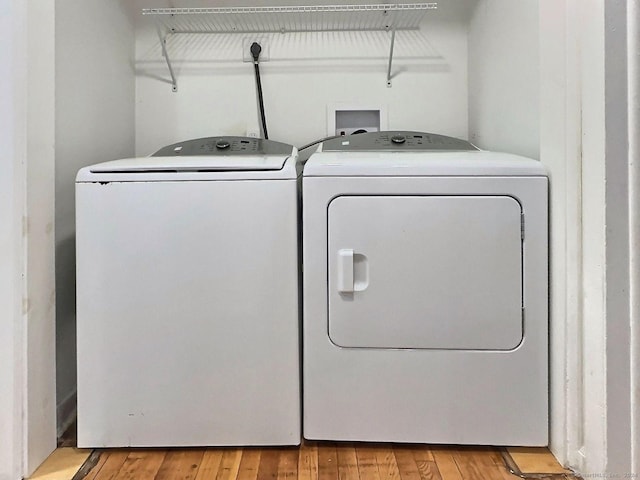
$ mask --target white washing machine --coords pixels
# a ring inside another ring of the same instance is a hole
[[[547,201],[548,178],[540,162],[512,155],[480,151],[465,141],[419,132],[382,132],[326,140],[306,163],[303,178],[303,434],[306,439],[325,440],[540,446],[548,444],[548,234]]]
[[[166,147],[151,157],[119,160],[80,169],[76,182],[77,260],[78,423],[78,447],[218,446],[235,445],[295,445],[300,443],[299,280],[299,165],[296,148],[281,143],[252,138],[221,137],[194,140]]]

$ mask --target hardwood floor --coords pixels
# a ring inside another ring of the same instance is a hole
[[[90,480],[264,480],[270,479],[333,480],[511,480],[521,478],[510,473],[500,450],[486,447],[454,447],[411,445],[329,443],[305,442],[301,447],[275,448],[173,449],[169,450],[149,449],[105,450],[94,456],[95,464],[83,478]],[[553,475],[534,475],[538,479],[570,479],[577,478],[565,473]]]

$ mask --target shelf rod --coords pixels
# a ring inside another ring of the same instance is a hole
[[[396,30],[394,28],[392,31],[390,46],[389,60],[388,64],[387,81],[387,87],[391,87],[391,74],[393,55],[395,39]]]
[[[166,46],[166,35],[163,35],[159,25],[157,27],[157,31],[160,43],[162,49],[162,53],[166,61],[171,78],[172,84],[172,91],[176,93],[178,89],[177,86],[177,82],[174,71],[171,64],[170,58],[169,58]]]

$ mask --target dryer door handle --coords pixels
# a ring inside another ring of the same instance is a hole
[[[343,293],[354,293],[354,253],[353,249],[341,249],[338,251],[337,266],[337,284],[338,292]]]

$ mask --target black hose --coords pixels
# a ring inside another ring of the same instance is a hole
[[[254,65],[258,97],[259,109],[264,139],[268,139],[268,135],[264,107],[263,95],[260,76],[259,65],[259,57],[261,50],[261,46],[255,41],[251,46],[251,53],[254,60]]]
[[[298,148],[299,151],[301,151],[328,140],[331,140],[337,138],[345,137],[345,135],[333,135],[335,136],[330,136],[319,139],[312,142],[303,146]],[[351,133],[351,135],[356,135],[365,133],[369,133],[366,130],[362,129],[361,130],[357,130]]]
[[[266,139],[268,139],[268,134],[267,130],[266,119],[264,109],[263,95],[260,77],[259,64],[254,62],[256,80],[257,86],[259,105],[259,109],[260,113],[261,121],[264,137]]]
[[[312,142],[303,146],[298,148],[299,151],[301,151],[323,142],[329,140],[342,137],[341,135],[338,135],[334,136],[330,136],[319,139]]]

